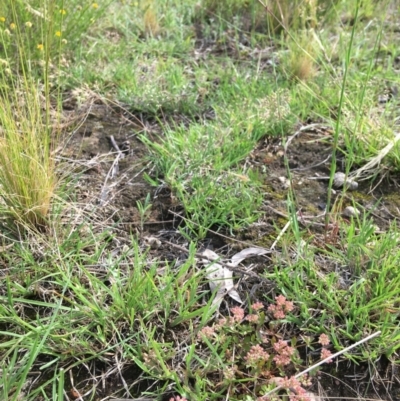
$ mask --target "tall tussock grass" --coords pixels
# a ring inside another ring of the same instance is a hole
[[[57,41],[61,44],[59,29],[51,23],[51,15],[56,11],[48,8],[41,10],[33,10],[31,6],[25,8],[25,13],[21,12],[22,2],[7,1],[2,4],[0,19],[1,68],[0,75],[0,222],[10,234],[18,235],[30,230],[43,231],[46,227],[52,200],[57,184],[54,160],[52,156],[52,147],[57,145],[57,132],[58,110],[51,105],[51,90],[50,70],[57,57]],[[51,4],[47,1],[44,1],[43,6]]]
[[[57,147],[60,133],[61,103],[59,75],[63,73],[62,66],[68,56],[68,51],[79,43],[97,18],[106,12],[108,6],[113,0],[102,2],[84,2],[77,0],[62,1],[44,0],[2,0],[0,4],[0,213],[0,222],[15,234],[31,229],[43,231],[49,222],[49,214],[58,182],[55,170],[52,148]]]
[[[54,161],[51,155],[51,129],[46,122],[45,111],[42,107],[43,100],[31,79],[23,79],[19,77],[13,84],[12,90],[8,91],[2,87],[0,91],[0,189],[1,201],[0,208],[4,223],[12,231],[20,231],[29,227],[42,230],[46,225],[46,221],[50,208],[50,203],[53,196],[57,181]]]

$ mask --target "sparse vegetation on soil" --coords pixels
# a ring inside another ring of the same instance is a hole
[[[4,0],[0,5],[0,356],[0,401],[121,400],[264,400],[381,399],[395,401],[400,398],[400,320],[399,131],[400,3],[396,0],[373,1],[347,0],[218,0],[116,0],[98,1]]]

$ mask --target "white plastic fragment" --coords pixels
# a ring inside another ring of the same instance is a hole
[[[233,276],[232,271],[216,262],[211,262],[221,258],[214,252],[206,248],[201,254],[208,259],[202,259],[203,264],[208,265],[206,268],[206,276],[209,281],[209,285],[212,292],[218,291],[214,299],[213,304],[221,303],[223,297],[227,294],[233,299],[239,303],[243,303],[239,295],[235,289],[232,277]]]
[[[231,258],[231,262],[228,264],[234,267],[238,266],[244,259],[254,256],[263,255],[269,253],[267,249],[252,247],[244,249],[243,250],[236,254]]]

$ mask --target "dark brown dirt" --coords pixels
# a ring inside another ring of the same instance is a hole
[[[151,233],[171,227],[166,220],[169,208],[173,205],[173,198],[168,188],[153,188],[144,178],[144,173],[151,173],[151,168],[147,159],[148,154],[146,149],[138,137],[145,128],[131,122],[120,113],[114,112],[110,107],[103,105],[96,105],[96,113],[92,109],[84,123],[75,130],[69,138],[62,155],[64,159],[68,159],[70,166],[78,179],[77,189],[78,201],[84,204],[91,204],[104,219],[110,219],[111,223],[116,223],[119,229],[128,233],[142,233],[140,215],[137,205],[138,201],[144,202],[147,195],[150,194],[152,206],[144,222],[145,227],[143,233]],[[123,155],[116,164],[118,152],[112,144],[112,136]],[[145,129],[152,130],[149,126]]]

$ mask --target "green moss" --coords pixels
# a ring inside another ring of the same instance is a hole
[[[312,214],[317,215],[321,213],[321,212],[318,208],[318,207],[311,203],[308,205],[307,206],[306,211]]]

